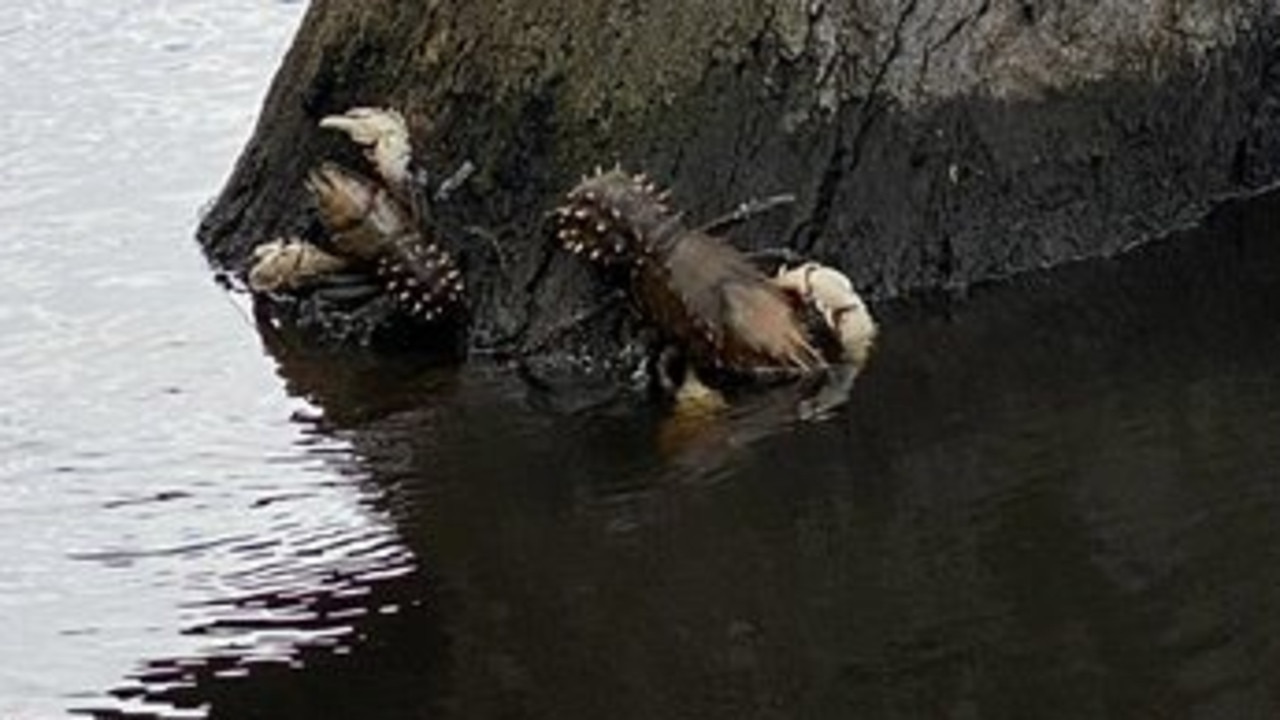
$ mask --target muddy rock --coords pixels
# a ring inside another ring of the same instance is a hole
[[[577,315],[590,316],[607,292],[598,277],[555,246],[546,214],[584,172],[617,162],[663,181],[692,219],[713,217],[749,198],[794,192],[797,203],[734,229],[732,241],[746,249],[785,245],[844,269],[864,293],[877,299],[922,289],[951,288],[1079,258],[1115,253],[1197,219],[1217,198],[1261,187],[1280,178],[1280,10],[1269,0],[1092,1],[1076,0],[780,0],[621,3],[598,0],[504,2],[500,0],[314,0],[266,101],[258,127],[223,192],[200,228],[199,239],[215,263],[241,273],[255,243],[279,235],[315,231],[302,180],[322,158],[359,165],[359,153],[315,126],[320,117],[357,105],[393,106],[405,112],[423,165],[437,183],[466,161],[478,171],[435,210],[434,220],[466,267],[472,309],[471,342],[480,347],[539,345]],[[598,333],[582,333],[584,354],[623,323],[601,312]]]

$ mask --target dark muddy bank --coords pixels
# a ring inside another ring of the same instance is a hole
[[[675,1],[623,8],[607,2],[409,3],[318,0],[311,8],[264,107],[259,125],[230,182],[199,230],[205,249],[221,264],[241,269],[250,246],[277,233],[314,227],[300,180],[322,156],[359,161],[341,139],[316,129],[318,118],[356,104],[387,104],[405,109],[418,144],[437,180],[468,159],[481,170],[440,214],[443,231],[468,264],[477,344],[532,338],[593,301],[591,277],[551,248],[543,215],[583,171],[618,160],[667,182],[695,217],[711,217],[747,198],[794,191],[798,204],[737,230],[734,240],[745,247],[787,244],[845,268],[860,288],[878,298],[924,288],[953,287],[1067,260],[1109,254],[1197,219],[1216,197],[1254,188],[1280,177],[1280,22],[1271,3],[1196,2],[1133,8],[1130,3],[939,2],[916,0],[879,7],[833,2],[718,3],[691,8]]]

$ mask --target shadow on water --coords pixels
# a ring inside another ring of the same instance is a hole
[[[337,640],[295,653],[290,663],[255,663],[235,655],[157,660],[122,692],[181,707],[205,707],[212,717],[705,718],[1264,718],[1280,712],[1280,348],[1280,193],[1222,207],[1202,228],[1118,259],[1089,262],[973,291],[962,303],[915,302],[882,309],[884,342],[848,407],[827,422],[796,424],[788,390],[766,395],[735,417],[693,429],[673,427],[654,408],[632,407],[565,416],[533,410],[518,382],[504,373],[334,357],[268,338],[288,389],[323,408],[322,418],[298,418],[352,445],[355,465],[412,554],[396,572],[332,578],[321,587],[286,588],[232,598],[197,633],[290,626],[339,627]]]

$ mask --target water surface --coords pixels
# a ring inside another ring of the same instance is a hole
[[[298,5],[192,0],[157,3],[34,2],[0,20],[1,88],[11,107],[0,120],[0,336],[0,718],[64,715],[260,718],[1272,718],[1280,711],[1280,385],[1280,193],[1229,205],[1198,229],[1118,259],[1084,263],[946,299],[878,306],[885,339],[847,408],[822,423],[797,422],[793,388],[760,393],[713,421],[682,422],[641,403],[562,414],[504,370],[476,364],[458,373],[414,361],[322,351],[286,334],[258,333],[238,302],[214,286],[190,238],[199,208],[216,190],[247,134],[264,87],[302,10]]]

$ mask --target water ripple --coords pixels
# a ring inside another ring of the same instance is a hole
[[[260,2],[35,0],[0,17],[0,90],[7,102],[0,124],[0,216],[7,229],[0,261],[0,368],[0,535],[8,552],[0,564],[0,615],[21,622],[0,622],[0,646],[24,649],[24,666],[0,671],[0,715],[51,715],[66,706],[108,707],[104,692],[148,658],[218,656],[234,645],[256,656],[289,655],[289,643],[342,645],[360,603],[344,601],[374,573],[412,572],[412,562],[359,476],[341,467],[351,450],[342,440],[316,438],[290,420],[309,405],[284,393],[241,313],[208,280],[206,267],[189,239],[201,204],[216,191],[251,127],[254,111],[302,10],[297,4]],[[119,710],[140,703],[137,693],[116,692]]]

